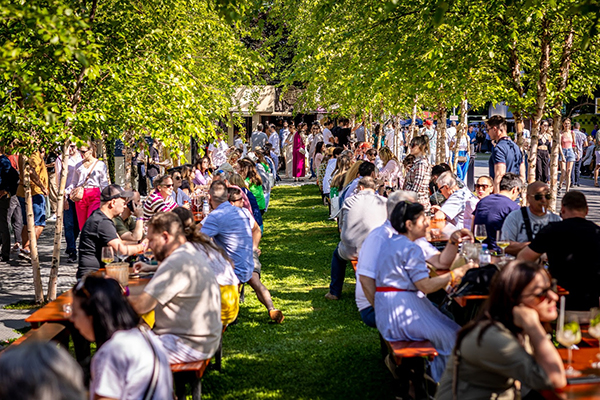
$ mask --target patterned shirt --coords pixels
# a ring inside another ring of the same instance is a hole
[[[429,199],[429,184],[431,173],[431,167],[426,157],[422,156],[416,157],[416,159],[414,164],[407,174],[405,180],[403,190],[416,192],[418,196],[418,202],[424,206],[426,212],[428,212],[431,206]]]
[[[147,222],[151,217],[157,213],[162,212],[167,212],[172,210],[178,206],[170,195],[165,199],[163,199],[159,191],[155,190],[147,197],[144,203],[143,208],[144,213],[143,220]]]

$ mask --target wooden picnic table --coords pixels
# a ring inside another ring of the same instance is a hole
[[[573,399],[584,400],[600,399],[600,383],[587,383],[585,384],[571,384],[562,389],[558,389],[554,391],[546,391],[542,393],[545,398],[551,400],[569,400]],[[573,357],[572,364],[575,369],[582,372],[584,376],[587,375],[595,375],[600,376],[600,370],[592,368],[592,362],[599,361],[596,355],[599,351],[598,347],[582,348],[572,351]],[[558,349],[559,353],[566,366],[568,354],[568,349]]]
[[[72,303],[72,290],[70,290],[57,297],[57,299],[47,304],[25,319],[33,328],[37,328],[41,325],[47,322],[57,322],[61,323],[68,322],[69,318],[69,314],[66,309],[66,305],[70,306]],[[130,295],[138,295],[142,293],[144,288],[150,280],[146,278],[130,278],[128,282],[130,293]]]

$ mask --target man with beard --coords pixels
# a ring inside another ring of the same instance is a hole
[[[137,313],[142,314],[155,310],[155,325],[153,330],[159,337],[168,356],[170,364],[181,363],[210,359],[218,349],[222,330],[221,315],[221,298],[220,289],[214,274],[206,261],[191,243],[187,242],[180,218],[173,211],[154,215],[149,221],[147,238],[149,248],[153,251],[155,259],[159,262],[158,267],[137,262],[134,267],[135,271],[156,271],[154,276],[145,288],[141,295],[130,297],[130,302]]]

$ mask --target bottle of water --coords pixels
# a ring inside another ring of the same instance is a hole
[[[210,213],[210,209],[208,201],[205,199],[203,202],[202,213],[203,211],[204,216],[206,216]]]
[[[489,250],[488,249],[487,244],[482,244],[482,247],[481,252],[479,258],[479,262],[480,266],[484,266],[490,264],[491,264],[491,254]]]

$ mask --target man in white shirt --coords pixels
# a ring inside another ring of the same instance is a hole
[[[225,141],[221,138],[218,138],[215,145],[215,143],[211,143],[208,148],[208,153],[207,155],[211,158],[213,165],[216,169],[221,165],[227,162],[227,151],[229,147]]]
[[[280,155],[283,150],[283,145],[289,134],[289,130],[288,127],[289,125],[287,121],[283,121],[283,128],[279,131]]]
[[[271,125],[269,128],[270,132],[269,139],[268,137],[268,142],[273,146],[272,148],[272,152],[278,157],[280,156],[281,152],[281,148],[279,140],[279,134],[277,133],[275,125]]]
[[[70,199],[66,192],[65,194],[66,203],[65,201],[63,225],[65,234],[65,240],[67,244],[66,252],[68,256],[67,263],[78,263],[77,252],[77,238],[79,234],[79,228],[76,215],[75,203]],[[77,148],[77,144],[71,143],[69,147],[69,156],[67,164],[67,178],[65,188],[71,186],[76,169],[77,164],[83,160]],[[56,175],[58,178],[60,184],[60,179],[62,168],[62,155],[59,155],[56,161]]]
[[[457,179],[451,171],[446,171],[437,179],[437,183],[439,190],[446,199],[442,206],[434,206],[436,213],[440,211],[444,214],[447,220],[459,229],[465,228],[470,230],[472,225],[473,213],[477,205],[478,199],[467,187],[459,188]]]
[[[250,139],[250,143],[251,147],[250,151],[253,151],[258,147],[262,148],[268,140],[267,134],[263,132],[264,127],[262,123],[258,123],[260,124],[257,124],[256,131],[253,132]]]
[[[323,194],[328,197],[330,192],[330,186],[333,176],[332,176],[336,166],[337,161],[337,157],[343,152],[343,148],[337,147],[333,149],[332,158],[328,162],[323,180]]]
[[[334,137],[331,131],[331,130],[333,126],[333,122],[332,120],[328,120],[325,122],[325,126],[323,130],[323,141],[325,145],[329,144],[333,145],[334,143]]]

